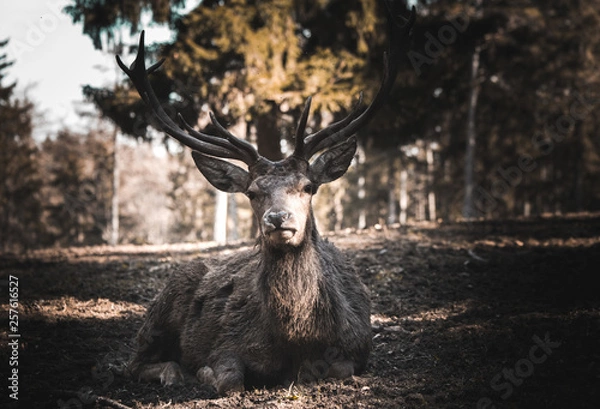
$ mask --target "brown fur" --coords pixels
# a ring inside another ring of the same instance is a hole
[[[346,377],[363,371],[371,348],[370,303],[367,291],[350,263],[331,243],[322,239],[314,226],[311,204],[312,192],[307,192],[306,163],[297,165],[290,161],[287,170],[279,175],[253,176],[254,184],[261,185],[261,196],[251,200],[255,214],[260,217],[261,236],[255,248],[220,260],[194,262],[175,272],[149,309],[144,323],[138,334],[138,350],[129,367],[134,376],[144,380],[159,380],[165,384],[177,383],[183,379],[179,365],[196,374],[201,382],[211,384],[221,393],[233,390],[242,390],[247,383],[264,384],[329,377]],[[269,233],[268,213],[286,211],[292,215],[281,225],[294,231],[292,238]]]

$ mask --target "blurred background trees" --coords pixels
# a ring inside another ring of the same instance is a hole
[[[12,65],[3,51],[8,44],[8,40],[0,42],[0,199],[0,250],[5,251],[10,249],[12,241],[19,243],[23,247],[33,247],[39,239],[43,231],[40,220],[42,209],[40,194],[40,190],[42,186],[42,175],[35,157],[39,150],[32,138],[32,124],[33,106],[26,98],[16,98],[13,94],[16,84],[5,84],[6,70]]]
[[[413,34],[412,50],[404,62],[389,102],[359,136],[360,152],[347,177],[321,189],[314,201],[320,229],[332,230],[428,220],[441,221],[475,218],[502,218],[598,210],[600,206],[600,139],[599,134],[600,76],[597,62],[600,57],[600,1],[457,1],[438,0],[417,3],[419,15]],[[204,0],[191,9],[186,1],[117,0],[73,0],[65,10],[99,49],[114,50],[130,62],[138,44],[123,42],[123,27],[136,39],[143,26],[143,16],[173,29],[173,41],[148,47],[152,62],[165,57],[164,67],[150,77],[159,99],[170,114],[181,112],[185,119],[202,129],[210,127],[206,114],[211,111],[236,134],[253,142],[262,154],[274,160],[285,155],[305,98],[315,96],[309,126],[316,130],[348,113],[362,89],[368,102],[379,83],[386,37],[384,6],[380,0]],[[37,145],[31,138],[31,104],[12,95],[12,85],[0,83],[2,179],[2,249],[108,242],[111,198],[112,140],[106,124],[81,135],[65,130]],[[164,135],[151,129],[152,120],[132,85],[124,79],[104,89],[87,86],[82,90],[101,115],[128,137],[118,158],[127,165],[120,176],[121,242],[146,243],[214,239],[220,225],[234,238],[251,236],[251,214],[243,197],[224,200],[200,177],[187,152],[170,142],[160,149]],[[229,220],[214,220],[224,202],[229,205]],[[0,73],[11,65],[1,58]]]

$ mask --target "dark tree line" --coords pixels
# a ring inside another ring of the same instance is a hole
[[[34,105],[25,98],[19,98],[14,95],[15,84],[4,84],[5,72],[12,64],[0,50],[0,247],[0,251],[19,251],[42,246],[102,243],[108,212],[105,204],[111,199],[104,182],[110,164],[105,141],[100,133],[91,133],[85,136],[77,135],[65,130],[37,145],[32,137]],[[0,44],[0,49],[6,46],[7,40]]]
[[[1,50],[7,45],[8,40],[0,42],[0,250],[7,250],[13,240],[28,246],[33,246],[38,238],[41,210],[39,196],[42,182],[38,164],[35,159],[38,150],[31,136],[32,128],[32,104],[25,99],[14,97],[15,84],[5,84],[6,71],[12,64]]]
[[[598,80],[595,71],[598,49],[596,2],[542,1],[438,1],[421,3],[412,49],[390,103],[360,138],[368,152],[400,147],[418,140],[438,144],[432,187],[443,199],[438,212],[444,219],[465,216],[497,217],[548,212],[578,211],[598,208],[598,193],[594,191],[598,157],[588,148],[599,144],[592,131],[597,119]],[[305,97],[315,95],[316,107],[312,126],[319,126],[345,113],[360,90],[375,90],[381,69],[380,53],[385,40],[382,1],[281,1],[204,1],[187,15],[171,21],[177,35],[176,40],[157,49],[157,57],[167,57],[164,72],[155,77],[155,87],[168,105],[184,113],[189,122],[197,122],[200,114],[210,108],[225,122],[245,121],[263,155],[274,157],[281,155],[279,139],[289,135]],[[106,92],[97,93],[105,104],[120,112],[144,111],[128,84],[124,86],[133,105]],[[137,122],[136,131],[146,130],[146,117],[128,114],[124,129]],[[570,116],[570,104],[584,103],[585,116]],[[472,190],[470,214],[466,215],[464,196],[467,189]],[[472,133],[472,161],[468,162],[467,138]],[[561,148],[548,153],[550,143],[558,143]],[[472,181],[466,180],[465,169],[472,169]],[[121,16],[135,25],[137,16]],[[557,120],[565,123],[555,130]]]

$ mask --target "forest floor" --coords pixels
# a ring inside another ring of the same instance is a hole
[[[24,259],[0,255],[0,275],[2,291],[1,365],[3,369],[0,402],[14,402],[7,407],[18,407],[10,396],[12,369],[18,368],[18,398],[22,408],[372,408],[600,408],[600,213],[574,216],[505,221],[406,226],[396,229],[372,230],[329,236],[353,261],[372,294],[372,320],[374,348],[365,374],[342,381],[326,381],[305,385],[250,390],[227,397],[218,397],[205,387],[193,383],[170,387],[141,383],[121,375],[124,363],[131,357],[134,336],[141,323],[147,306],[165,283],[174,267],[197,257],[208,257],[253,245],[249,243],[223,247],[197,245],[97,247],[36,251]],[[9,289],[14,289],[16,281],[18,285],[18,327],[7,327]],[[9,328],[19,335],[19,350],[11,350]]]

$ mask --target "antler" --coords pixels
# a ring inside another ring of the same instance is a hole
[[[343,119],[319,131],[304,137],[306,125],[312,99],[308,97],[296,131],[296,142],[293,156],[309,159],[317,152],[346,140],[369,122],[388,96],[397,75],[399,57],[406,46],[415,20],[416,11],[414,5],[407,20],[399,14],[400,2],[396,0],[384,0],[389,12],[388,22],[390,35],[388,52],[384,54],[384,69],[382,81],[375,97],[368,107],[362,107],[362,92],[354,109]],[[178,114],[179,119],[185,130],[175,123],[163,109],[150,84],[148,75],[156,70],[164,63],[164,59],[146,69],[145,62],[144,31],[141,32],[137,57],[128,69],[118,55],[116,58],[118,65],[131,79],[143,100],[150,107],[162,130],[193,150],[212,156],[239,160],[251,166],[258,162],[261,157],[257,151],[250,143],[236,137],[221,125],[211,111],[210,115],[211,121],[215,127],[217,135],[206,134],[195,130]],[[400,20],[405,20],[403,25]]]
[[[216,129],[217,135],[211,135],[196,131],[178,114],[179,119],[184,127],[185,131],[172,120],[163,109],[149,82],[148,75],[156,70],[164,63],[164,59],[146,69],[145,62],[144,31],[141,32],[137,57],[128,69],[119,56],[116,56],[117,64],[131,79],[143,100],[150,107],[162,130],[193,150],[212,156],[240,160],[250,166],[257,162],[260,157],[256,149],[249,143],[236,137],[228,131],[219,123],[214,114],[210,113],[211,120]]]
[[[385,0],[389,15],[388,19],[389,31],[389,49],[384,55],[384,69],[382,81],[379,90],[370,105],[364,109],[362,102],[363,95],[361,93],[357,104],[347,117],[325,128],[305,137],[304,136],[306,121],[310,107],[311,98],[307,99],[296,134],[295,156],[303,157],[308,160],[317,152],[332,146],[347,139],[368,123],[387,98],[397,75],[400,56],[407,46],[410,35],[410,31],[415,21],[416,13],[415,6],[412,7],[410,15],[407,20],[399,14],[399,1],[393,1]],[[404,24],[400,23],[400,19],[404,20]]]

